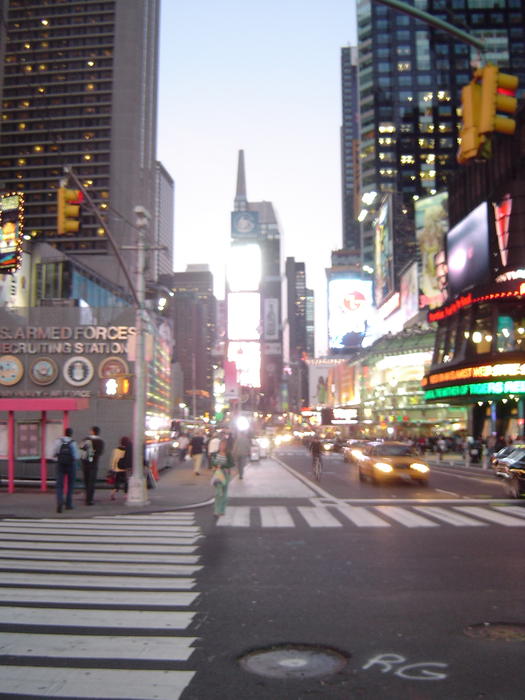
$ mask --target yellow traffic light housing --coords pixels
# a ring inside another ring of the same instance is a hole
[[[80,207],[83,197],[81,190],[69,189],[61,186],[57,191],[57,233],[61,235],[69,233],[78,233],[80,224],[79,218],[80,214]]]
[[[479,132],[479,125],[481,94],[481,87],[473,81],[462,88],[461,94],[462,102],[462,126],[460,134],[460,147],[457,157],[458,162],[462,164],[471,159],[477,156],[484,139]]]
[[[518,77],[500,72],[497,66],[489,64],[475,72],[475,77],[481,80],[481,98],[479,128],[479,134],[486,134],[494,132],[510,135],[514,134],[516,129],[516,123],[514,119],[498,114],[502,113],[511,115],[517,112],[517,100],[515,95],[519,82]]]

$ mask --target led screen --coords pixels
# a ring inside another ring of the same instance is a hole
[[[421,272],[419,281],[420,289],[420,307],[433,309],[442,305],[446,299],[446,275],[444,281],[439,266],[444,256],[445,240],[445,235],[448,229],[448,192],[443,192],[433,196],[422,198],[415,202],[415,217],[416,235],[421,257]]]
[[[261,350],[260,343],[256,342],[229,342],[228,347],[228,361],[235,362],[237,373],[237,381],[240,386],[259,388],[261,385],[260,379],[261,365]]]
[[[450,297],[455,297],[475,286],[488,283],[491,279],[489,259],[488,212],[486,202],[483,202],[448,232],[446,241],[448,274],[448,291]]]
[[[336,278],[329,281],[328,292],[328,323],[329,349],[335,349],[354,348],[361,347],[368,328],[370,319],[372,315],[372,281],[350,278]]]
[[[262,272],[262,267],[261,250],[259,244],[253,244],[239,244],[231,246],[228,257],[227,266],[227,279],[229,290],[233,292],[248,291],[258,291]]]
[[[393,266],[393,242],[392,219],[392,210],[391,199],[389,196],[381,205],[375,225],[374,252],[374,295],[376,307],[379,307],[394,289]]]
[[[227,294],[228,304],[227,319],[228,337],[229,340],[260,340],[260,295],[255,292],[237,292]]]

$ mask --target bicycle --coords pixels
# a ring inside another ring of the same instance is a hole
[[[315,480],[319,482],[321,478],[322,466],[322,461],[320,455],[314,455],[312,462],[312,469]]]

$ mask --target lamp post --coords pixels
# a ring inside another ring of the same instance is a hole
[[[137,271],[136,290],[137,298],[136,321],[135,372],[135,396],[133,420],[133,451],[132,474],[129,481],[126,505],[144,505],[148,503],[146,484],[144,473],[144,444],[146,385],[145,340],[146,313],[145,308],[145,248],[146,230],[151,217],[148,211],[143,206],[136,206],[134,210],[138,235],[137,248]]]

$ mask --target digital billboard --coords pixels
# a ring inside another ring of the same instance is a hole
[[[446,239],[446,253],[448,272],[448,289],[450,297],[455,297],[477,285],[487,284],[492,278],[490,267],[489,250],[488,211],[487,202],[483,202],[471,212],[448,232]]]
[[[383,302],[394,290],[393,251],[392,210],[392,200],[390,196],[385,198],[380,207],[375,225],[374,252],[374,298],[376,306],[379,307]]]
[[[331,350],[351,349],[361,347],[368,330],[373,307],[372,302],[372,281],[348,277],[337,277],[329,280],[328,289],[328,345]]]
[[[229,290],[233,292],[248,291],[258,291],[262,274],[262,258],[260,246],[255,243],[248,243],[246,244],[236,244],[231,246],[229,250],[226,275]]]
[[[237,381],[239,386],[247,387],[260,388],[261,384],[260,378],[261,370],[261,350],[260,343],[256,342],[234,342],[228,342],[228,361],[235,363],[237,374]]]
[[[23,215],[23,195],[16,193],[3,194],[0,198],[0,273],[10,273],[18,269],[20,266],[22,251]]]
[[[227,332],[229,340],[260,340],[260,295],[256,292],[236,292],[227,294],[228,309],[227,310]]]
[[[445,302],[447,297],[446,286],[446,274],[443,278],[444,269],[442,266],[444,262],[445,236],[448,229],[448,192],[443,192],[432,196],[419,199],[415,203],[415,220],[416,236],[421,257],[421,266],[419,282],[420,294],[419,304],[420,308],[437,308]]]

